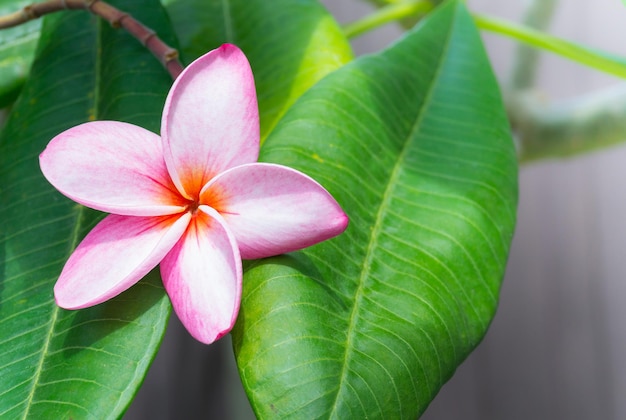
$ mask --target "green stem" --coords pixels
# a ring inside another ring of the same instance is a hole
[[[533,87],[535,82],[540,54],[540,50],[523,43],[517,43],[512,66],[510,85],[513,90],[523,90]],[[525,25],[536,30],[544,31],[548,28],[554,14],[556,8],[557,0],[532,0],[527,9],[523,21]]]
[[[531,93],[515,95],[514,100],[508,102],[509,113],[519,146],[519,158],[522,163],[538,159],[571,156],[626,142],[626,86],[620,86],[593,93],[565,103],[555,104],[546,104]]]
[[[352,38],[388,23],[409,17],[421,16],[432,10],[433,6],[432,1],[422,0],[407,0],[384,6],[364,18],[344,26],[344,32],[348,38]]]
[[[479,28],[510,37],[536,48],[540,48],[562,56],[588,66],[626,79],[626,59],[609,53],[576,44],[550,35],[523,25],[486,15],[474,14],[474,20]],[[435,2],[424,0],[405,0],[384,6],[364,18],[344,26],[344,31],[349,38],[353,38],[390,22],[426,14],[433,9]]]
[[[574,43],[555,37],[522,25],[496,18],[483,15],[474,14],[474,20],[479,28],[508,36],[535,47],[544,49],[572,60],[596,69],[624,78],[626,78],[626,59],[609,53],[578,45]]]

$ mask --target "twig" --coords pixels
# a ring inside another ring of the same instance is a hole
[[[431,11],[434,8],[432,2],[428,0],[406,0],[396,3],[382,6],[377,10],[364,18],[351,23],[344,26],[344,32],[348,38],[354,38],[366,32],[393,21],[400,20],[410,17],[419,18]]]
[[[521,43],[517,44],[513,62],[510,85],[513,90],[520,90],[532,88],[535,80],[540,53],[538,49],[537,49]],[[556,8],[557,0],[532,0],[525,13],[523,24],[529,27],[537,30],[544,31],[548,28],[554,14]]]
[[[474,21],[480,29],[489,31],[513,38],[520,42],[526,43],[531,46],[549,51],[587,66],[622,78],[626,78],[626,59],[622,57],[574,43],[533,29],[526,26],[487,15],[473,14]]]
[[[555,104],[544,103],[538,98],[536,93],[528,92],[523,95],[520,91],[514,96],[515,100],[507,102],[512,125],[519,145],[519,158],[522,163],[538,159],[572,156],[626,142],[626,85],[620,85],[586,95],[571,101]]]
[[[184,68],[178,59],[178,51],[166,44],[151,30],[126,13],[100,0],[48,0],[43,2],[30,5],[15,13],[0,17],[0,29],[10,28],[47,14],[67,9],[74,10],[86,10],[106,20],[115,28],[123,28],[142,43],[162,64],[175,80]]]

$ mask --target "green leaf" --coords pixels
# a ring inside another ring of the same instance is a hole
[[[517,167],[515,153],[499,91],[474,23],[462,2],[450,1],[441,6],[406,37],[380,54],[362,57],[328,76],[302,96],[267,139],[261,159],[294,166],[320,181],[338,200],[352,221],[344,235],[295,254],[251,263],[246,272],[241,311],[232,337],[242,381],[258,418],[414,418],[422,413],[443,384],[483,337],[496,309],[499,291],[514,227],[517,196]]]
[[[224,43],[234,43],[244,51],[250,62],[255,76],[260,112],[262,141],[298,97],[324,76],[340,67],[352,58],[352,53],[348,42],[339,25],[317,0],[233,0],[229,1],[213,0],[166,0],[167,8],[180,40],[184,59],[190,61]]]
[[[39,31],[41,23],[38,19],[9,29],[0,30],[0,108],[4,108],[15,100],[23,84],[33,59],[36,43],[39,36]],[[4,16],[20,10],[25,6],[33,2],[29,0],[6,0],[0,2],[0,16]]]
[[[54,303],[52,289],[65,262],[83,235],[100,219],[102,215],[71,202],[50,186],[39,171],[38,156],[52,137],[71,126],[93,119],[114,119],[132,122],[152,130],[158,130],[162,106],[172,80],[155,58],[132,37],[85,12],[77,11],[52,15],[46,18],[31,75],[14,107],[0,139],[0,314],[0,418],[65,419],[102,419],[120,416],[134,396],[160,344],[170,312],[170,306],[157,275],[152,275],[112,301],[92,308],[76,311],[61,310]],[[125,9],[172,41],[165,13],[155,1],[120,1]]]

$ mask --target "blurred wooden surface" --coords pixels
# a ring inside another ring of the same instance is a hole
[[[428,420],[449,419],[521,419],[626,419],[626,306],[623,302],[626,292],[626,219],[626,145],[580,157],[529,164],[520,169],[520,197],[518,226],[502,291],[499,311],[485,339],[442,390],[423,417]],[[237,378],[228,339],[209,347],[195,343],[175,321],[141,391],[125,419],[247,419],[253,417]],[[618,0],[562,0],[551,33],[626,56],[626,7]],[[587,91],[616,84],[618,80],[547,54],[542,60],[538,85],[545,97],[553,99],[570,98]],[[472,10],[519,20],[526,1],[469,0]],[[488,49],[498,76],[507,77],[514,43],[485,34]],[[382,48],[400,32],[390,26],[355,40],[355,47],[360,53]],[[368,8],[357,0],[325,0],[326,4],[343,23],[364,15]]]

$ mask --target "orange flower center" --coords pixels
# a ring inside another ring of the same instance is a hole
[[[200,204],[198,200],[190,200],[187,205],[187,211],[189,211],[194,217],[198,210],[198,208]]]

